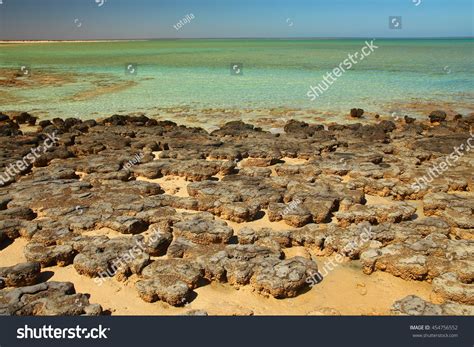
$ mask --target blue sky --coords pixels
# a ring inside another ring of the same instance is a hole
[[[107,0],[102,7],[93,0],[1,0],[0,9],[0,39],[119,39],[142,38],[273,37],[439,37],[473,36],[473,0]],[[388,24],[388,16],[402,16],[402,30],[389,30]],[[196,17],[178,31],[173,26],[182,18],[191,13]],[[414,2],[420,1],[417,7]]]

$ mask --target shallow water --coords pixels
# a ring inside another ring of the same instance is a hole
[[[112,42],[17,44],[0,44],[0,68],[4,79],[8,70],[16,71],[22,65],[28,65],[33,73],[25,85],[1,85],[0,109],[4,111],[12,110],[31,111],[45,115],[65,117],[69,116],[94,117],[116,113],[153,112],[166,107],[188,106],[193,109],[212,108],[233,108],[266,109],[277,107],[309,109],[347,113],[348,108],[357,106],[373,112],[404,111],[407,104],[450,104],[458,113],[473,112],[474,84],[472,77],[474,69],[474,39],[428,40],[375,40],[378,49],[341,76],[327,91],[313,102],[306,95],[310,86],[321,82],[323,75],[339,65],[351,53],[358,51],[366,44],[364,39],[338,40],[253,40],[167,40]],[[243,63],[243,76],[231,76],[230,63]],[[125,71],[128,63],[137,64],[137,75],[127,75]],[[61,83],[50,83],[46,77],[52,74],[65,79]],[[39,81],[34,79],[38,76],[43,78]]]

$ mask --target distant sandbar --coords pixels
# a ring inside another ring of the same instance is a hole
[[[22,44],[43,43],[87,43],[108,42],[117,42],[138,41],[148,41],[146,40],[141,39],[139,40],[11,40],[13,41],[5,40],[0,40],[0,44]]]

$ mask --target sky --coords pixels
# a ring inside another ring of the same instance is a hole
[[[407,37],[473,37],[474,0],[0,0],[0,40],[61,40],[116,39],[185,38],[232,38],[247,37],[260,38],[349,37],[386,38]],[[389,16],[401,16],[401,29],[389,29]],[[182,19],[192,14],[194,18],[177,30],[175,26]]]

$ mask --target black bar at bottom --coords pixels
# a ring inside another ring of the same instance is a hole
[[[0,317],[0,347],[23,346],[115,346],[171,346],[175,347],[188,346],[225,347],[236,346],[251,347],[282,346],[287,347],[312,346],[336,346],[393,347],[428,346],[430,347],[463,346],[473,347],[474,341],[473,326],[474,317],[185,317]]]

